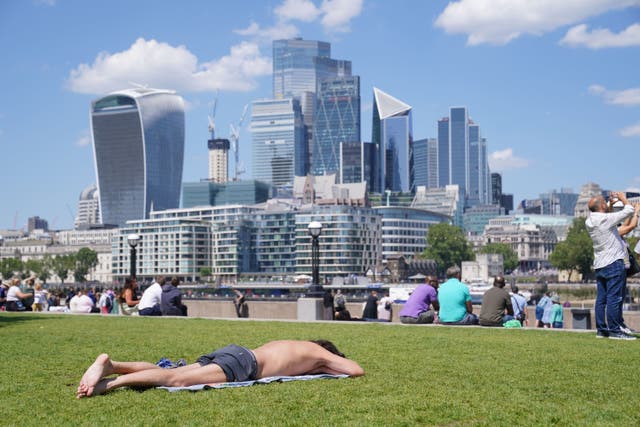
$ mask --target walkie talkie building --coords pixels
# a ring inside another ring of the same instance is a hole
[[[95,166],[100,200],[100,211],[103,224],[125,225],[126,220],[147,219],[151,210],[161,210],[179,207],[183,165],[185,130],[184,100],[173,91],[142,88],[135,88],[112,93],[91,103],[91,124]]]

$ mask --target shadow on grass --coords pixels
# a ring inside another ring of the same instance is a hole
[[[47,321],[60,320],[62,317],[54,315],[50,316],[43,314],[38,313],[36,314],[25,314],[21,312],[5,312],[0,315],[0,328],[6,327],[23,322],[31,321],[36,320],[42,320],[43,316],[47,316]]]

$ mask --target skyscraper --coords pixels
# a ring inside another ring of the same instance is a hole
[[[374,183],[373,191],[380,193],[386,190],[397,192],[409,192],[414,191],[413,179],[412,130],[411,106],[374,87],[374,98],[372,132],[372,142],[376,147],[378,151],[376,172],[378,176]]]
[[[79,198],[78,205],[77,215],[75,219],[74,225],[76,229],[96,224],[100,224],[99,197],[96,185],[91,185],[83,190]]]
[[[230,141],[225,138],[214,138],[208,140],[209,156],[209,180],[218,183],[226,183],[228,180],[228,154],[230,146]]]
[[[150,211],[177,208],[179,204],[183,164],[185,131],[184,100],[173,91],[142,88],[136,88],[115,92],[92,102],[90,115],[101,219],[104,224],[124,225],[127,220],[148,218]]]
[[[437,139],[433,138],[428,138],[424,139],[416,140],[413,143],[414,184],[414,187],[423,186],[430,188],[436,188],[438,180],[437,143]]]
[[[321,175],[335,173],[340,174],[340,143],[349,143],[354,142],[361,143],[360,132],[360,82],[358,76],[349,76],[324,79],[319,84],[319,89],[317,95],[317,105],[314,122],[314,144],[311,170],[314,175]]]
[[[321,81],[328,78],[351,76],[351,61],[331,59],[331,43],[311,40],[304,40],[300,38],[273,40],[273,98],[278,99],[293,97],[299,100],[306,130],[305,136],[308,146],[308,156],[313,157],[314,123],[317,91]]]
[[[304,135],[304,127],[299,100],[292,98],[284,98],[286,99],[253,101],[252,106],[252,113],[250,129],[252,134],[252,152],[253,178],[277,186],[293,184],[294,176],[305,176],[308,171],[308,153]]]
[[[451,107],[449,116],[438,121],[438,140],[437,144],[438,172],[438,186],[442,187],[446,185],[458,185],[465,202],[465,207],[474,206],[481,204],[489,204],[491,200],[490,183],[490,174],[487,159],[486,139],[482,138],[479,125],[469,119],[467,107]]]

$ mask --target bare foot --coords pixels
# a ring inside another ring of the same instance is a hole
[[[85,397],[89,397],[93,395],[95,390],[94,389],[101,379],[113,373],[113,367],[110,359],[107,354],[102,354],[97,357],[95,361],[87,370],[84,374],[77,389],[77,398]]]
[[[91,397],[102,394],[106,393],[108,384],[116,379],[115,377],[113,378],[106,378],[102,379],[92,387],[92,393],[90,394],[80,392],[80,387],[76,397],[79,399],[87,397]]]

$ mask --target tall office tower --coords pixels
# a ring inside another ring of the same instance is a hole
[[[449,175],[450,166],[449,155],[449,116],[438,120],[437,131],[437,151],[438,173],[438,180],[436,188],[443,187],[449,184],[450,180]]]
[[[426,139],[415,140],[413,143],[414,187],[423,186],[430,188],[436,188],[438,180],[438,170],[437,155],[438,151],[437,143],[437,139],[433,138],[424,138]]]
[[[35,216],[33,217],[29,217],[27,223],[28,233],[32,233],[35,229],[36,230],[48,231],[48,221],[39,217],[40,216]]]
[[[438,188],[438,176],[439,172],[438,167],[438,142],[437,138],[429,138],[427,142],[427,188]],[[415,160],[414,162],[414,169],[415,167]]]
[[[308,152],[304,134],[304,127],[299,100],[292,98],[253,101],[252,106],[252,114],[250,128],[252,135],[252,151],[253,177],[258,180],[269,183],[275,186],[292,185],[294,181],[294,176],[305,176],[308,171]]]
[[[74,227],[78,229],[92,225],[101,223],[99,207],[99,194],[95,185],[91,185],[83,190],[79,198],[77,214],[74,223]]]
[[[351,76],[351,61],[331,59],[331,43],[311,40],[304,40],[300,38],[273,41],[273,97],[277,99],[294,97],[299,99],[306,129],[306,136],[309,147],[309,155],[312,156],[314,128],[313,124],[316,101],[316,95],[320,82],[324,79],[336,77]]]
[[[449,180],[448,184],[454,184],[459,186],[465,201],[469,198],[469,138],[468,115],[466,107],[453,107],[450,109],[449,132]]]
[[[459,186],[465,201],[465,207],[489,203],[490,194],[489,189],[490,178],[487,157],[486,139],[481,138],[479,126],[469,119],[467,107],[451,107],[449,116],[438,121],[438,186],[451,184]]]
[[[341,143],[360,142],[360,81],[359,76],[351,76],[324,79],[320,82],[317,95],[317,105],[314,122],[314,143],[311,170],[314,175],[322,175],[336,173],[340,174],[339,160]]]
[[[414,174],[414,182],[415,186],[422,186],[427,187],[428,179],[428,138],[413,141]]]
[[[124,225],[127,220],[148,218],[150,211],[177,208],[179,204],[183,165],[185,131],[184,100],[172,91],[142,88],[137,88],[115,92],[92,102],[90,115],[93,140],[94,154],[101,217],[104,224]]]
[[[491,173],[491,192],[492,196],[491,200],[491,204],[501,204],[502,188],[502,181],[501,174],[497,173]]]
[[[228,180],[228,154],[230,146],[230,140],[223,138],[208,139],[209,159],[209,180],[218,183],[226,183]]]
[[[377,178],[374,183],[373,191],[379,193],[389,190],[396,192],[413,192],[415,188],[413,182],[414,176],[412,147],[413,143],[412,136],[412,129],[411,106],[374,87],[374,98],[372,132],[372,142],[378,150]]]

